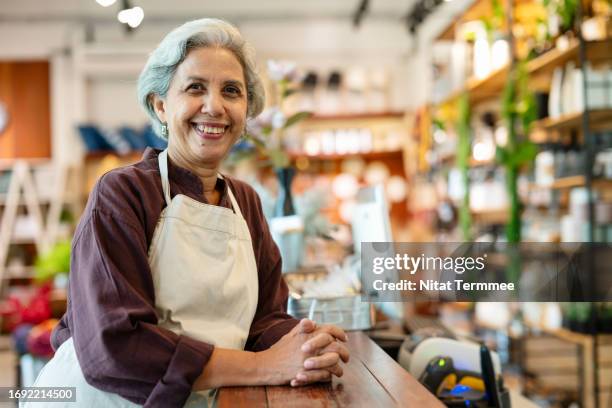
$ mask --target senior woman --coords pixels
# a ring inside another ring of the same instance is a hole
[[[95,186],[74,237],[68,310],[51,337],[56,354],[39,375],[36,386],[76,386],[78,406],[106,407],[143,405],[168,407],[205,404],[216,387],[238,385],[302,385],[343,375],[339,360],[348,361],[343,331],[333,326],[318,327],[310,320],[297,321],[285,313],[287,288],[282,279],[280,253],[271,238],[257,194],[247,184],[218,173],[220,163],[245,129],[246,119],[260,114],[264,101],[263,88],[254,68],[253,54],[234,26],[217,19],[201,19],[184,24],[168,34],[152,53],[138,80],[139,100],[151,118],[156,132],[169,141],[166,151],[147,150],[141,162],[106,173]]]

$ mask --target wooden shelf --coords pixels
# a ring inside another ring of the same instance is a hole
[[[509,70],[509,66],[504,66],[494,71],[486,77],[481,79],[471,78],[467,80],[466,87],[463,89],[452,92],[448,97],[443,100],[440,104],[443,105],[451,103],[457,100],[463,93],[467,92],[469,98],[470,104],[475,104],[491,98],[499,96],[505,84]]]
[[[545,335],[569,344],[579,347],[580,352],[576,355],[575,366],[580,368],[574,371],[581,377],[573,379],[569,384],[581,383],[583,390],[581,398],[582,402],[581,406],[589,408],[596,406],[595,402],[595,398],[599,398],[601,407],[606,406],[610,396],[609,379],[605,379],[609,374],[610,370],[602,356],[609,354],[609,348],[612,341],[612,335],[608,334],[597,334],[593,335],[571,331],[565,328],[549,329],[551,328],[544,328],[533,322],[525,321],[525,326],[533,330],[533,334],[541,333]],[[596,367],[594,358],[595,344],[595,340],[597,340],[597,346],[598,364]],[[597,382],[599,386],[599,395],[593,391]],[[555,380],[554,385],[559,383]],[[560,346],[554,345],[556,349]],[[568,355],[567,351],[563,355]]]
[[[469,99],[471,104],[475,104],[490,98],[500,96],[507,80],[509,70],[509,66],[507,65],[490,73],[487,77],[480,79],[472,78],[468,80],[464,89],[454,91],[439,104],[447,104],[456,100],[459,96],[465,92],[469,93]],[[579,42],[574,40],[566,50],[553,49],[531,60],[527,65],[528,74],[530,75],[530,81],[537,82],[538,78],[545,77],[546,81],[550,81],[550,74],[555,68],[564,66],[567,62],[572,60],[578,63],[579,51]],[[609,51],[612,47],[612,39],[592,41],[586,43],[586,49],[587,59],[592,62],[602,62],[612,60],[612,55]]]
[[[509,209],[501,209],[499,210],[475,211],[471,211],[471,215],[474,222],[480,224],[504,224],[508,221]]]
[[[586,181],[585,177],[583,175],[574,176],[566,177],[555,180],[551,186],[552,189],[563,189],[579,187],[584,186]]]
[[[555,180],[552,184],[548,186],[544,186],[538,185],[534,183],[530,184],[529,188],[534,190],[539,189],[554,189],[558,190],[586,186],[586,180],[585,176],[581,175],[574,176],[566,177]],[[612,179],[593,179],[592,184],[593,188],[612,188]]]
[[[567,49],[563,50],[556,48],[554,48],[528,62],[527,69],[530,74],[539,74],[551,71],[555,68],[564,64],[571,60],[578,59],[579,43],[577,40],[573,40],[570,44]]]
[[[36,245],[38,241],[36,237],[17,237],[11,239],[10,244],[19,245]]]
[[[585,112],[577,112],[575,113],[565,114],[555,118],[545,118],[534,123],[533,127],[539,129],[550,131],[556,130],[560,131],[580,128],[582,125],[582,120]],[[597,129],[601,127],[608,127],[612,126],[612,109],[600,109],[589,111],[589,124],[592,129]]]
[[[320,115],[314,115],[309,118],[305,119],[304,122],[313,121],[350,120],[361,120],[384,119],[400,119],[405,116],[405,112],[395,111],[388,111],[384,112],[377,112],[349,114]]]
[[[79,196],[80,171],[77,167],[55,166],[49,169],[54,173],[49,175],[49,180],[42,181],[53,184],[54,197],[48,197],[45,190],[42,196],[37,190],[37,181],[34,174],[37,168],[32,168],[28,163],[16,161],[13,167],[7,193],[0,196],[2,207],[2,213],[0,217],[0,287],[11,275],[18,274],[17,278],[22,278],[22,274],[29,275],[34,270],[17,267],[6,267],[13,263],[9,257],[11,245],[32,245],[37,253],[47,250],[57,239],[64,238],[60,235],[62,210],[67,204],[78,214],[82,208],[80,202],[70,202]],[[21,231],[17,228],[19,220],[23,215],[19,206],[24,204],[27,212],[27,226]],[[49,207],[47,211],[43,211],[41,204]],[[9,272],[9,276],[4,275]]]
[[[30,266],[9,266],[6,268],[6,272],[3,276],[4,279],[29,279],[34,277],[35,271],[34,267]]]
[[[90,151],[86,153],[85,158],[86,161],[91,160],[99,159],[103,158],[107,156],[114,156],[120,159],[139,161],[145,151],[132,151],[124,155],[120,155],[114,150],[98,150],[96,151]]]
[[[456,30],[458,26],[468,21],[477,20],[483,18],[483,17],[492,15],[493,11],[493,6],[491,0],[476,0],[462,13],[451,21],[452,22],[440,33],[436,39],[438,41],[450,41],[454,39]],[[505,2],[502,3],[505,7]]]
[[[496,165],[496,163],[494,159],[486,160],[477,160],[473,158],[469,158],[468,164],[470,168],[477,167],[492,166]]]
[[[569,342],[576,344],[585,344],[593,341],[593,336],[586,334],[571,331],[567,329],[563,328],[558,329],[550,330],[551,329],[545,330],[545,332]]]
[[[594,335],[576,332],[563,328],[552,329],[543,327],[531,322],[525,321],[524,324],[529,328],[535,331],[554,336],[558,338],[574,344],[583,345],[590,345],[594,339]],[[609,341],[612,340],[612,334],[597,334],[598,339],[600,342],[605,340]]]
[[[371,152],[367,153],[341,154],[336,154],[326,155],[322,154],[316,155],[308,155],[305,153],[289,153],[289,157],[294,160],[298,158],[306,158],[312,161],[341,160],[356,157],[373,160],[379,159],[402,158],[403,150],[394,150],[392,151]]]
[[[54,198],[44,196],[46,197],[38,197],[38,205],[47,205],[51,204]],[[0,193],[0,206],[6,205],[8,200],[8,193]],[[22,196],[18,201],[18,205],[22,206],[27,205],[26,201]],[[73,199],[75,199],[74,194],[65,194],[64,196],[66,201]]]
[[[527,67],[529,74],[533,76],[545,74],[548,75],[556,68],[564,65],[568,62],[573,61],[579,66],[579,41],[574,38],[566,49],[562,50],[555,48],[539,56],[528,62]],[[592,63],[598,63],[611,60],[612,56],[610,50],[612,46],[612,39],[590,41],[586,42],[586,59]]]
[[[497,165],[494,158],[489,160],[477,160],[470,156],[468,160],[468,168],[480,167],[493,166]],[[438,158],[438,162],[437,166],[444,165],[455,165],[457,160],[455,151],[451,154],[448,154],[442,157]]]
[[[43,164],[47,164],[51,162],[51,158],[14,158],[8,159],[2,158],[0,161],[0,171],[12,170],[13,166],[18,162],[23,162],[27,163],[32,166],[40,165]]]

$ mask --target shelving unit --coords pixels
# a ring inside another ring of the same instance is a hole
[[[304,152],[292,152],[289,154],[291,159],[306,158],[311,161],[319,161],[342,160],[354,157],[358,157],[365,160],[374,160],[397,159],[402,159],[403,151],[401,150],[392,150],[388,151],[375,151],[364,153],[331,154],[331,155],[322,154],[314,155],[309,155]]]
[[[81,205],[79,189],[80,183],[78,179],[79,172],[76,168],[52,166],[49,173],[50,162],[46,160],[5,160],[0,163],[0,172],[9,172],[10,176],[8,191],[0,196],[0,292],[5,281],[12,279],[28,279],[33,276],[34,270],[30,265],[7,265],[10,247],[14,245],[33,245],[37,253],[44,252],[56,242],[59,237],[62,210],[69,204],[76,215],[81,213]],[[21,214],[25,211],[31,223],[32,231],[32,236],[23,236],[15,235],[15,227]],[[52,195],[40,194],[40,183],[36,181],[35,175],[36,171],[43,171],[53,178],[45,181],[51,183],[53,191]]]
[[[528,371],[536,375],[537,380],[542,386],[579,392],[584,407],[607,407],[612,397],[612,335],[593,335],[578,333],[565,329],[552,329],[542,328],[532,324],[527,324],[534,334],[526,338],[525,349],[525,365]],[[597,395],[591,391],[595,389],[595,382],[599,383]],[[593,359],[597,354],[597,362]]]
[[[478,224],[497,225],[505,224],[508,219],[508,209],[502,209],[500,210],[474,211],[471,212],[472,218],[474,222]]]
[[[540,129],[547,131],[563,131],[581,129],[584,112],[577,112],[575,113],[568,113],[555,118],[547,118],[534,122],[533,128]],[[588,119],[592,130],[598,130],[609,129],[612,124],[612,109],[598,109],[588,111]]]
[[[553,70],[566,64],[571,61],[578,67],[583,67],[586,60],[593,66],[612,62],[612,39],[585,41],[580,38],[571,38],[564,49],[554,48],[529,61],[526,67],[530,90],[545,91],[549,89]],[[577,132],[585,146],[585,150],[593,154],[589,147],[593,133],[612,129],[612,108],[589,110],[586,96],[587,103],[585,112],[566,113],[558,117],[550,117],[534,122],[529,138],[534,142],[539,143],[557,141],[573,132]],[[510,66],[506,65],[491,72],[484,78],[468,78],[461,90],[455,90],[432,107],[432,111],[448,109],[456,103],[461,95],[467,94],[470,106],[477,106],[489,101],[500,98],[510,72]],[[598,189],[611,187],[608,180],[597,180],[588,174],[592,171],[586,169],[593,160],[593,156],[586,160],[585,171],[582,175],[558,179],[550,186],[542,187],[531,183],[530,190],[539,189],[565,190],[576,187],[585,187],[589,189]],[[448,26],[438,38],[438,40],[452,40],[459,25],[471,20],[475,20],[492,13],[492,2],[477,0]],[[468,164],[470,168],[495,165],[494,161],[480,161],[470,158]],[[500,217],[480,217],[474,213],[475,218],[481,223],[485,220],[491,219],[496,224]],[[516,5],[529,3],[525,0],[507,2],[501,2],[507,11],[508,4]],[[446,157],[446,163],[453,163],[453,157]],[[586,76],[584,69],[582,74]]]
[[[534,190],[537,189],[549,189],[558,190],[569,189],[577,187],[584,187],[586,184],[586,177],[582,175],[578,175],[576,176],[566,177],[555,180],[551,185],[547,186],[543,186],[535,184],[530,184],[529,188]],[[603,188],[612,188],[612,180],[606,179],[593,179],[592,182],[592,186],[594,189]]]
[[[320,151],[315,154],[309,154],[304,151],[289,151],[290,158],[297,164],[307,164],[307,168],[300,168],[300,171],[312,174],[327,174],[332,176],[341,173],[344,160],[355,159],[361,160],[367,165],[373,162],[382,162],[388,168],[390,176],[399,176],[406,178],[407,174],[404,156],[404,142],[408,134],[408,118],[406,112],[390,111],[383,112],[369,112],[327,115],[315,115],[301,122],[297,127],[297,131],[302,141],[309,134],[342,130],[367,129],[371,137],[372,143],[368,152],[337,153],[327,154]],[[408,217],[406,202],[390,203],[391,220],[401,226]],[[333,221],[338,222],[339,218],[336,209],[327,213]],[[335,133],[335,137],[351,137],[350,133],[340,135]]]
[[[546,196],[540,192],[549,192],[549,206],[538,204],[537,211],[521,211],[532,219],[534,215],[546,211],[549,218],[565,216],[569,208],[570,191],[575,188],[585,188],[590,201],[588,207],[589,241],[594,242],[594,191],[599,199],[609,202],[612,190],[612,180],[597,178],[593,172],[596,144],[601,142],[601,132],[612,130],[612,107],[592,109],[587,92],[589,82],[587,66],[594,68],[612,64],[612,38],[594,41],[586,41],[578,34],[568,40],[563,48],[553,48],[528,61],[525,66],[529,90],[546,93],[550,91],[553,73],[558,68],[564,69],[568,63],[581,70],[582,76],[584,111],[565,113],[556,117],[547,117],[533,123],[530,134],[525,136],[535,143],[562,143],[566,146],[580,144],[582,153],[586,158],[579,174],[558,178],[548,185],[529,183],[527,191],[535,194],[541,204]],[[559,385],[579,393],[581,406],[588,408],[607,407],[612,403],[612,336],[576,333],[565,329],[551,331],[539,331],[565,351],[554,354],[550,345],[539,348],[528,369],[543,375],[543,385],[552,389]],[[510,78],[512,65],[508,64],[492,71],[484,78],[468,78],[459,89],[451,89],[445,97],[438,98],[429,109],[428,116],[457,121],[456,105],[462,96],[466,95],[472,112],[494,111],[502,97],[505,86]],[[493,14],[493,1],[476,0],[442,32],[438,39],[444,41],[453,40],[460,26],[466,22],[480,19]],[[472,223],[478,228],[489,226],[494,231],[509,220],[509,210],[471,211]],[[470,156],[468,163],[470,174],[481,178],[490,177],[496,163],[486,160],[478,161]],[[457,159],[447,154],[444,160],[435,161],[440,168],[436,168],[421,176],[430,180],[455,163]],[[431,149],[433,130],[427,129],[421,124],[419,128],[421,136],[430,139],[424,149]],[[507,8],[530,2],[527,0],[501,1],[507,14],[513,15]],[[575,164],[569,164],[563,169],[553,168],[556,174],[575,174]],[[501,29],[511,37],[517,28],[509,30],[507,20]],[[572,152],[571,163],[581,163],[580,158]],[[448,82],[456,77],[443,77]],[[540,225],[550,220],[546,218]],[[577,19],[582,15],[579,10]],[[445,153],[448,149],[439,149]]]
[[[459,90],[454,91],[440,102],[439,105],[444,105],[457,102],[457,100],[462,94],[467,93],[469,97],[470,104],[476,104],[485,101],[485,100],[498,97],[503,88],[508,76],[509,70],[509,66],[505,66],[494,71],[484,78],[471,78],[467,80],[464,88]]]
[[[333,130],[368,129],[371,134],[374,145],[367,152],[359,152],[344,154],[326,154],[320,151],[315,155],[325,160],[330,160],[341,159],[353,155],[359,155],[363,157],[375,159],[379,156],[382,158],[387,155],[393,156],[400,153],[403,147],[403,143],[399,142],[392,146],[376,146],[376,141],[383,139],[390,133],[397,133],[403,135],[408,133],[408,119],[406,113],[390,111],[391,112],[369,112],[349,114],[325,115],[315,115],[301,122],[298,131],[301,136],[305,135],[310,132]],[[291,152],[295,156],[315,156],[309,155],[305,152]]]
[[[453,20],[437,37],[437,41],[446,41],[454,39],[457,27],[466,22],[476,20],[484,16],[493,14],[493,3],[489,1],[476,0],[462,13]],[[519,0],[513,0],[513,4],[519,3]],[[503,6],[507,5],[504,2]]]
[[[535,58],[527,63],[527,71],[530,77],[530,85],[537,90],[547,89],[550,85],[550,77],[554,69],[564,65],[572,60],[578,67],[582,66],[579,54],[579,40],[573,40],[566,50],[560,50],[555,48]],[[498,98],[507,80],[511,68],[507,65],[492,72],[484,78],[471,78],[467,80],[464,88],[452,92],[438,104],[442,105],[453,103],[464,93],[468,93],[470,104],[477,104],[491,98]],[[602,40],[585,42],[586,56],[587,60],[594,64],[610,61],[610,49],[612,49],[612,40]],[[596,114],[602,119],[611,119],[603,113]],[[548,119],[552,121],[556,119]]]
[[[305,121],[309,122],[315,122],[328,120],[339,121],[367,121],[375,119],[400,119],[405,116],[405,112],[395,111],[385,111],[383,112],[370,112],[347,114],[334,114],[336,115],[326,114],[324,115],[320,114],[311,116],[310,118]]]
[[[565,65],[568,62],[573,61],[579,67],[583,67],[583,62],[580,55],[580,40],[573,39],[567,47],[568,48],[562,50],[554,48],[527,63],[527,69],[531,77],[538,77],[542,75],[548,75],[557,67]],[[585,60],[595,65],[602,63],[610,62],[610,47],[612,47],[612,39],[604,40],[584,41],[585,53]]]

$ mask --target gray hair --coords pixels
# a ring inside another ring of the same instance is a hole
[[[260,114],[263,109],[265,101],[265,92],[260,78],[256,71],[254,52],[253,48],[244,40],[236,27],[220,19],[205,18],[188,22],[176,28],[169,33],[165,37],[151,54],[139,77],[137,89],[139,101],[151,120],[155,133],[162,138],[166,139],[161,130],[162,124],[155,112],[151,95],[166,96],[172,79],[178,66],[182,63],[190,50],[202,47],[219,47],[227,49],[235,54],[243,68],[247,87],[247,117],[253,118]]]

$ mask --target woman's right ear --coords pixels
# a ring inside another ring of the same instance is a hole
[[[167,122],[166,118],[165,105],[165,101],[159,95],[155,94],[150,94],[149,97],[150,102],[160,122],[165,123]]]

